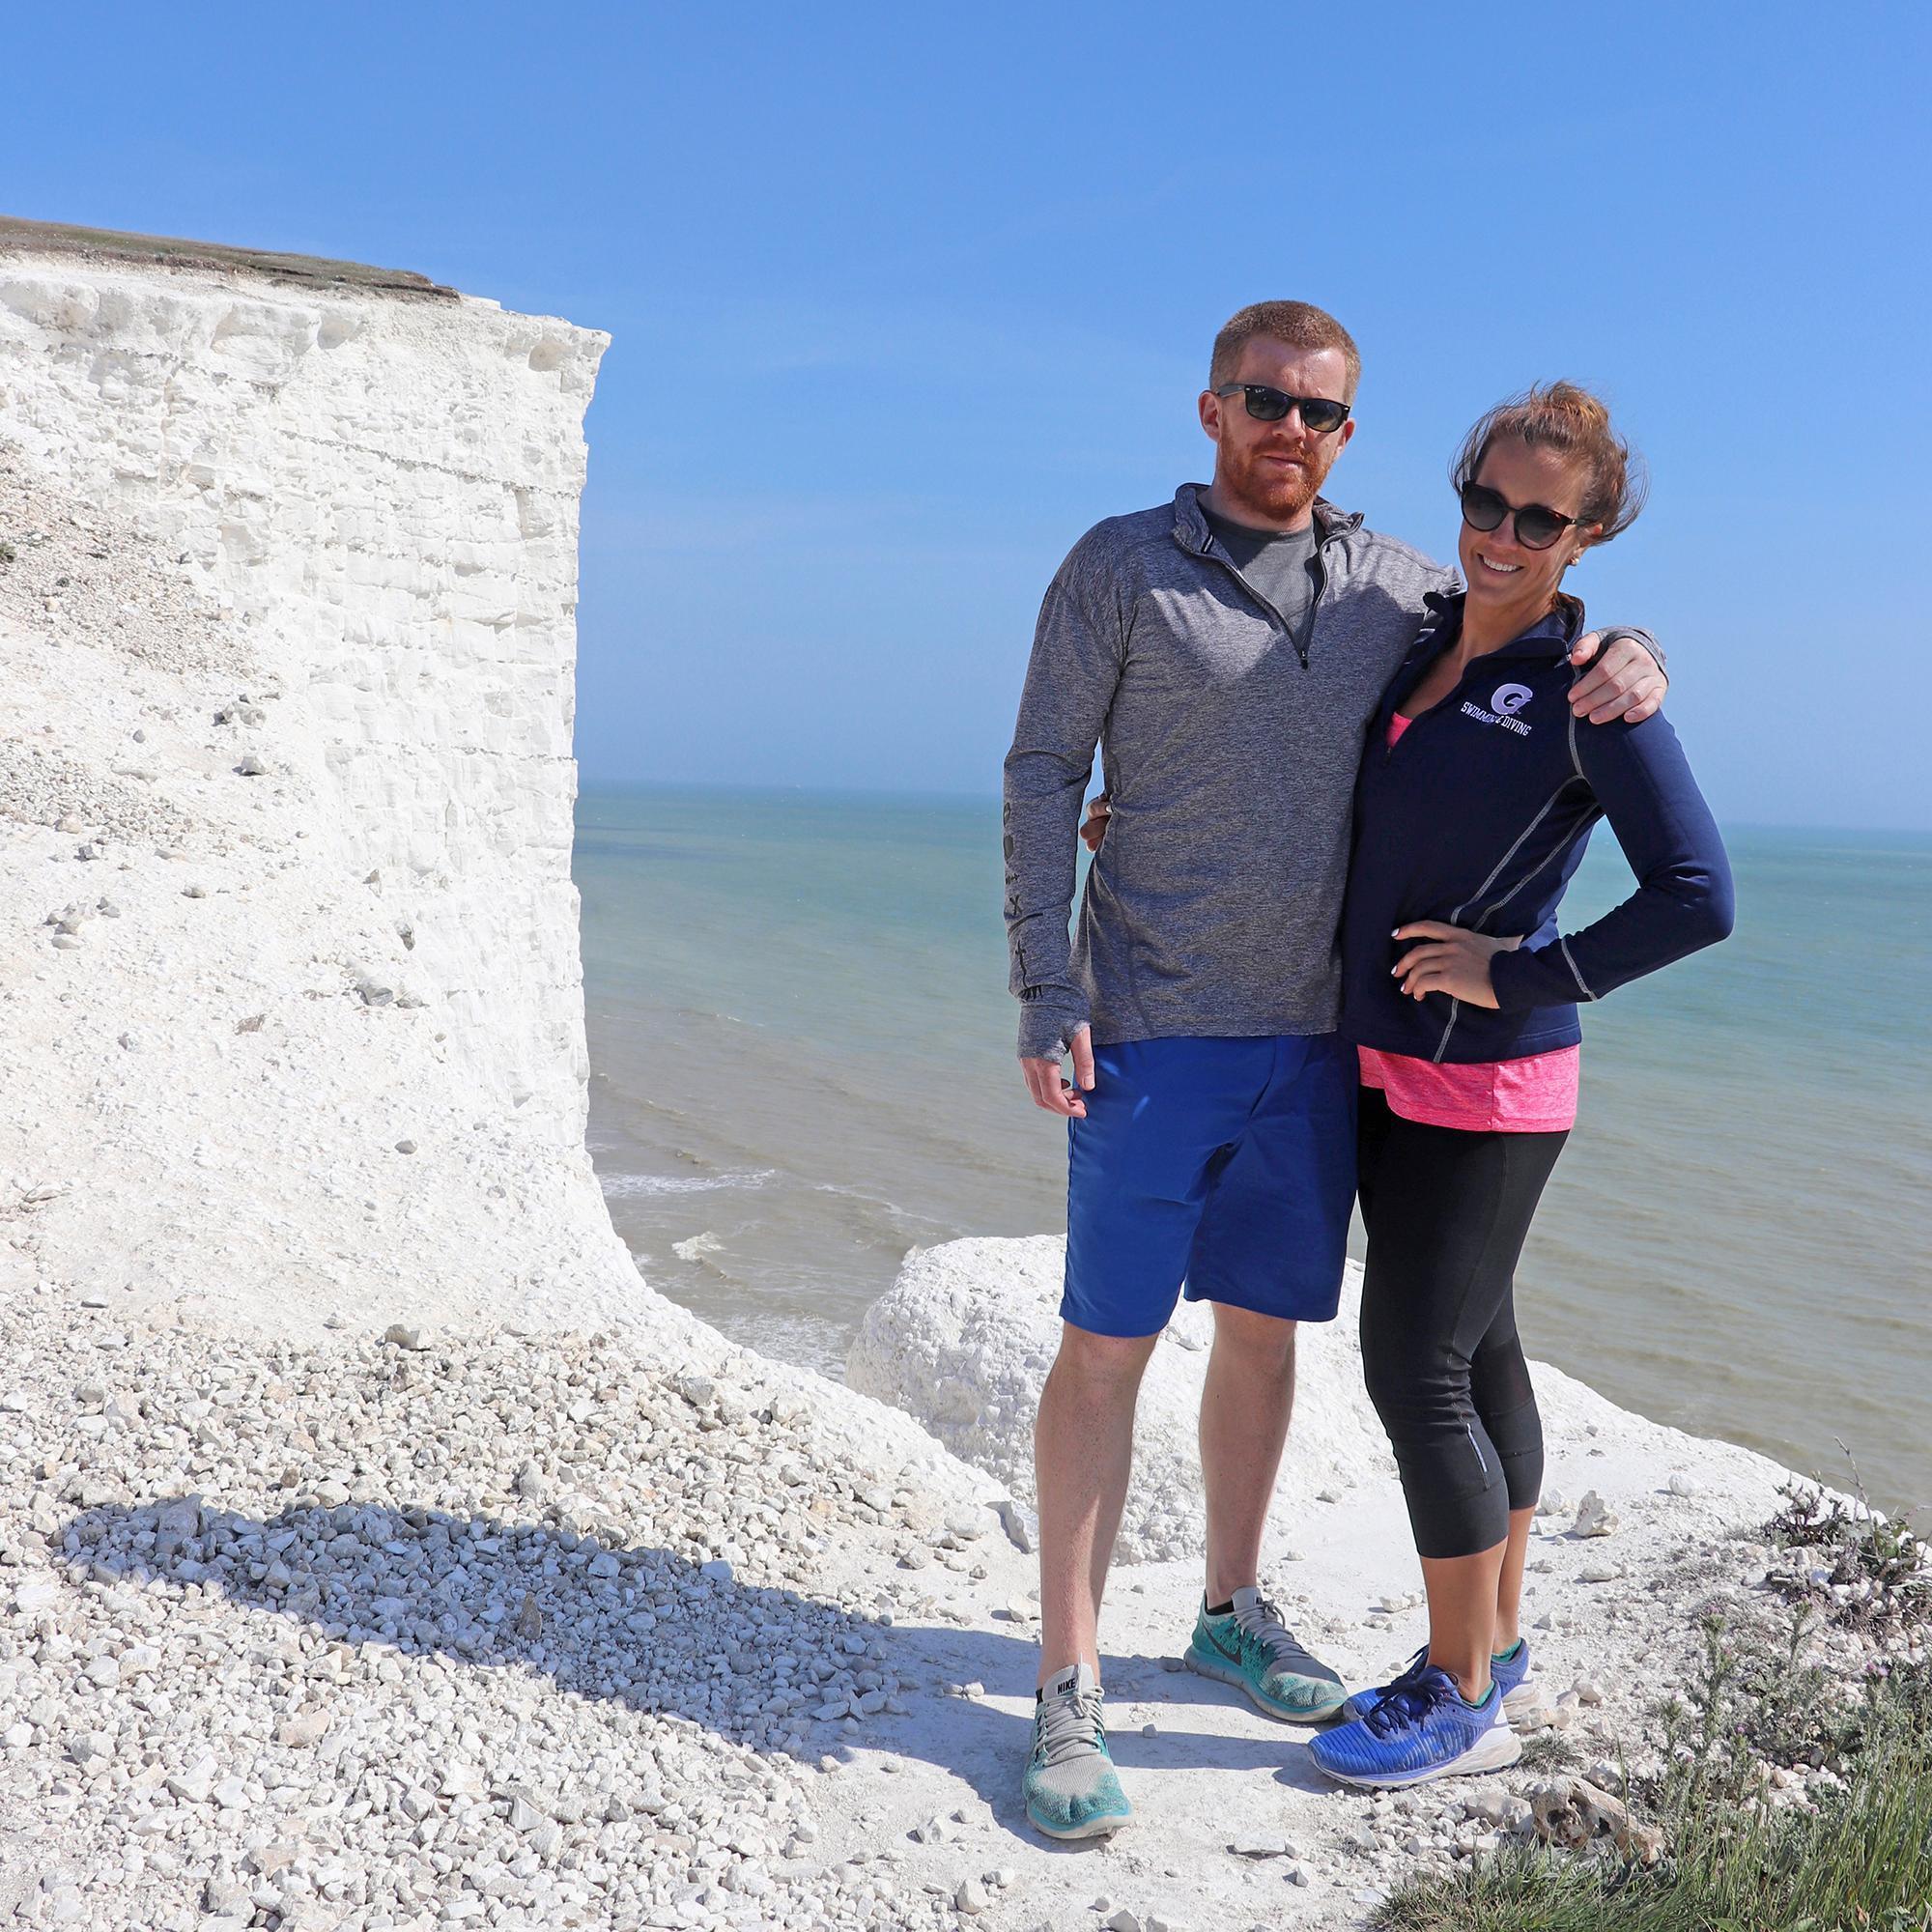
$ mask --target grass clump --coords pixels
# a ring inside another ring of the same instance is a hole
[[[1793,1482],[1782,1488],[1785,1504],[1763,1528],[1766,1538],[1784,1548],[1813,1550],[1819,1559],[1804,1577],[1774,1576],[1772,1582],[1789,1600],[1816,1604],[1833,1627],[1880,1638],[1932,1623],[1932,1570],[1926,1569],[1927,1545],[1915,1534],[1907,1518],[1883,1519],[1869,1508],[1861,1490],[1850,1506],[1843,1498]]]
[[[1921,1666],[1874,1683],[1841,1785],[1821,1795],[1815,1810],[1772,1807],[1763,1792],[1746,1795],[1729,1768],[1735,1759],[1729,1740],[1716,1735],[1710,1756],[1681,1767],[1659,1813],[1671,1849],[1654,1868],[1602,1857],[1566,1855],[1539,1845],[1513,1845],[1445,1881],[1406,1887],[1374,1916],[1376,1932],[1932,1932],[1932,1684]]]
[[[1544,1730],[1532,1733],[1521,1740],[1520,1767],[1527,1771],[1551,1774],[1577,1769],[1583,1761],[1582,1754],[1575,1743],[1561,1731]]]
[[[1685,1694],[1660,1707],[1663,1769],[1632,1785],[1631,1809],[1662,1831],[1664,1855],[1650,1864],[1617,1855],[1604,1839],[1586,1853],[1566,1853],[1533,1841],[1510,1844],[1445,1879],[1408,1884],[1372,1917],[1375,1932],[1932,1932],[1932,1658],[1922,1654],[1932,1625],[1920,1544],[1908,1527],[1793,1488],[1766,1534],[1788,1547],[1815,1549],[1830,1582],[1794,1581],[1787,1619],[1705,1620],[1702,1663]],[[1813,1640],[1828,1630],[1890,1642],[1890,1657],[1869,1645],[1863,1678],[1851,1681],[1816,1662]],[[1808,1772],[1802,1793],[1778,1766]]]

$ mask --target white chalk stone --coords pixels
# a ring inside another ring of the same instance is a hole
[[[1033,1541],[1033,1421],[1039,1390],[1058,1346],[1064,1240],[1044,1236],[1023,1239],[961,1239],[910,1255],[893,1289],[870,1307],[847,1357],[850,1385],[919,1417],[951,1450],[996,1475],[1024,1518],[1025,1537],[1008,1534],[1024,1548]],[[1115,1560],[1125,1563],[1198,1555],[1204,1546],[1197,1415],[1207,1352],[1182,1344],[1211,1338],[1212,1314],[1201,1304],[1182,1303],[1150,1363],[1138,1398],[1135,1472]],[[1363,1395],[1356,1325],[1360,1269],[1350,1263],[1341,1320],[1302,1330],[1298,1345],[1293,1455],[1285,1458],[1273,1510],[1278,1520],[1292,1520],[1323,1487],[1339,1495],[1345,1484],[1394,1467],[1381,1426]]]
[[[1595,1490],[1587,1492],[1578,1506],[1572,1533],[1581,1539],[1612,1535],[1620,1526],[1620,1520]]]

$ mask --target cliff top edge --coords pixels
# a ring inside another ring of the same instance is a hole
[[[115,231],[0,215],[0,256],[16,253],[65,253],[88,260],[116,260],[241,271],[318,287],[348,285],[379,292],[456,300],[460,292],[413,271],[292,253],[274,252],[185,239]]]

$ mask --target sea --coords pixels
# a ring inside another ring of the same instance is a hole
[[[1008,994],[998,800],[750,790],[585,787],[579,800],[573,872],[582,895],[592,1155],[615,1224],[650,1284],[744,1343],[837,1376],[866,1308],[891,1285],[907,1249],[959,1237],[1064,1231],[1065,1128],[1026,1102],[1014,1056],[1015,1006]],[[1727,827],[1740,916],[1732,940],[1623,990],[1587,1011],[1581,1116],[1545,1198],[1518,1274],[1518,1314],[1527,1349],[1643,1415],[1746,1444],[1887,1508],[1932,1512],[1932,838]],[[1578,924],[1631,890],[1616,842],[1600,829],[1566,904],[1566,924]]]

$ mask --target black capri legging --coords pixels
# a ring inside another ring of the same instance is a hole
[[[1421,1124],[1393,1114],[1379,1089],[1360,1093],[1358,1186],[1368,1241],[1360,1328],[1366,1385],[1394,1449],[1418,1551],[1424,1557],[1457,1557],[1484,1551],[1506,1540],[1509,1511],[1534,1506],[1544,1474],[1541,1422],[1516,1326],[1512,1278],[1530,1222],[1568,1133],[1476,1132]]]

